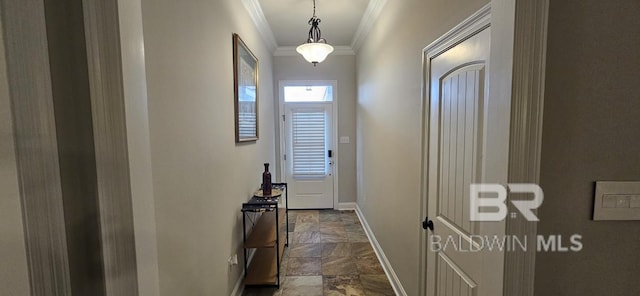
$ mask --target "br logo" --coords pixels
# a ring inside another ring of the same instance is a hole
[[[499,184],[470,184],[470,221],[502,221],[507,217],[508,209],[506,202],[507,198],[507,192],[515,193],[532,194],[533,200],[512,200],[510,201],[517,210],[529,221],[540,221],[532,210],[537,209],[542,203],[544,198],[542,188],[535,184],[509,184],[506,186]]]

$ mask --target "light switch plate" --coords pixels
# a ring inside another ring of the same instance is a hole
[[[342,136],[339,138],[339,142],[342,144],[349,144],[350,142],[350,137],[348,136]]]
[[[640,182],[622,181],[618,182],[604,181],[597,181],[594,201],[594,206],[593,219],[597,221],[600,220],[640,220]]]

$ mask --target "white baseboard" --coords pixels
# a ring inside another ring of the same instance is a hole
[[[339,203],[337,209],[340,210],[356,210],[356,208],[357,204],[354,202],[345,202],[343,203]]]
[[[242,295],[244,291],[243,278],[244,280],[244,271],[243,271],[235,285],[235,286],[232,292],[231,291],[231,296],[242,296]]]
[[[360,208],[357,203],[353,203],[355,206],[355,210],[358,217],[362,224],[366,234],[373,246],[373,248],[379,260],[382,264],[382,266],[393,288],[396,295],[407,296],[406,292],[402,286],[396,274],[391,265],[374,235],[363,214]]]

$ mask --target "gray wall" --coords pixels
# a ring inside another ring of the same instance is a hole
[[[545,193],[545,200],[540,212],[539,234],[560,234],[564,237],[576,233],[583,235],[584,249],[578,253],[539,253],[536,260],[535,295],[640,295],[640,252],[640,221],[592,221],[594,182],[600,180],[640,180],[640,28],[640,3],[636,0],[612,1],[605,4],[600,1],[551,1],[550,7],[541,178],[541,185]]]
[[[357,109],[357,137],[358,203],[408,295],[418,295],[419,273],[419,240],[421,219],[420,215],[421,133],[421,91],[422,77],[421,54],[423,48],[486,4],[487,0],[434,0],[424,1],[413,0],[409,1],[388,1],[357,55],[358,104]]]
[[[356,202],[356,196],[356,102],[357,96],[355,66],[356,57],[352,55],[331,55],[326,60],[314,67],[300,56],[282,56],[274,57],[274,99],[277,107],[279,100],[279,81],[284,80],[337,80],[338,121],[338,136],[349,136],[351,140],[350,144],[338,144],[338,152],[339,202]],[[276,155],[280,155],[280,141],[279,128],[276,128]],[[280,167],[280,158],[276,157],[276,167]],[[279,113],[276,106],[276,116]]]
[[[147,81],[151,153],[157,236],[160,295],[229,295],[241,274],[242,266],[228,267],[227,258],[237,252],[241,261],[242,230],[240,207],[259,186],[264,162],[275,162],[274,106],[273,102],[272,56],[240,1],[234,0],[211,1],[207,0],[163,1],[143,0],[142,7]],[[237,145],[234,139],[234,99],[232,57],[232,35],[237,32],[257,57],[260,63],[259,108],[260,138],[257,142]]]
[[[0,269],[0,286],[3,292],[10,296],[30,295],[30,288],[23,223],[22,211],[20,201],[20,192],[15,151],[15,146],[9,92],[5,53],[4,38],[2,32],[2,24],[0,20],[0,261],[3,265]]]

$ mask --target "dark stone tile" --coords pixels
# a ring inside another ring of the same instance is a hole
[[[344,215],[344,214],[340,216],[340,219],[343,223],[348,224],[354,224],[357,218],[351,215]]]
[[[321,223],[324,222],[342,222],[342,216],[339,214],[326,214],[324,215],[320,215],[320,217],[319,218]]]
[[[341,275],[337,276],[324,276],[324,296],[361,296],[365,295],[364,290],[357,275]]]
[[[323,244],[322,253],[322,257],[347,257],[351,256],[351,244],[349,243],[325,243]]]
[[[286,276],[301,276],[322,275],[322,263],[321,258],[290,258],[287,268]]]
[[[298,216],[294,222],[296,224],[311,223],[315,223],[315,224],[319,223],[319,217],[315,216]]]
[[[341,228],[344,229],[344,223],[340,221],[336,222],[334,221],[332,222],[328,221],[326,222],[322,222],[319,224],[321,229],[337,228]]]
[[[297,222],[295,228],[294,232],[302,232],[319,231],[319,223],[317,222]]]
[[[363,232],[349,232],[347,233],[348,241],[351,242],[369,242],[367,235]]]
[[[334,222],[329,222],[325,224],[321,224],[320,229],[321,234],[346,234],[346,232],[345,227],[340,224],[338,224]]]
[[[324,215],[332,215],[341,214],[341,211],[337,210],[327,209],[329,210],[323,210],[319,211],[319,214]]]
[[[301,295],[318,296],[323,296],[323,280],[322,276],[287,276],[284,280],[282,286],[282,296],[297,296]]]
[[[351,243],[352,256],[356,257],[375,256],[375,253],[370,243],[366,242],[367,243],[361,242],[363,243]]]
[[[352,220],[347,218],[343,218],[342,220],[342,224],[343,222],[345,226],[353,225],[362,226],[361,222],[356,218],[352,219]]]
[[[322,260],[322,275],[338,275],[357,274],[357,268],[353,258],[351,257],[323,257]]]
[[[316,216],[319,215],[320,210],[294,210],[297,215],[312,215]]]
[[[355,259],[357,267],[358,273],[362,275],[373,274],[384,274],[384,271],[380,263],[375,255],[371,256],[357,257]]]
[[[345,229],[335,228],[331,228],[329,229],[325,229],[323,232],[321,229],[321,243],[327,243],[344,242],[348,242],[348,237],[346,231],[343,230]]]
[[[360,275],[360,280],[363,287],[367,296],[371,295],[372,296],[392,296],[396,295],[386,275]]]
[[[283,256],[282,261],[281,259],[280,270],[281,282],[286,273],[288,266],[289,258]]]
[[[322,244],[316,243],[309,244],[294,244],[290,247],[289,258],[300,257],[321,257],[322,251]]]
[[[345,224],[345,230],[348,232],[360,233],[360,232],[364,233],[364,230],[362,226],[358,224]]]
[[[294,234],[294,232],[290,231],[288,234],[288,243],[291,244],[293,240]]]
[[[294,232],[292,236],[290,238],[292,245],[302,243],[320,243],[320,232],[318,231],[311,231],[309,232]]]
[[[317,210],[316,212],[300,213],[297,214],[296,220],[295,224],[302,223],[318,223],[319,221],[319,215],[317,214]]]
[[[346,235],[328,234],[321,234],[321,243],[330,243],[345,242],[345,243],[349,241],[347,236]]]

